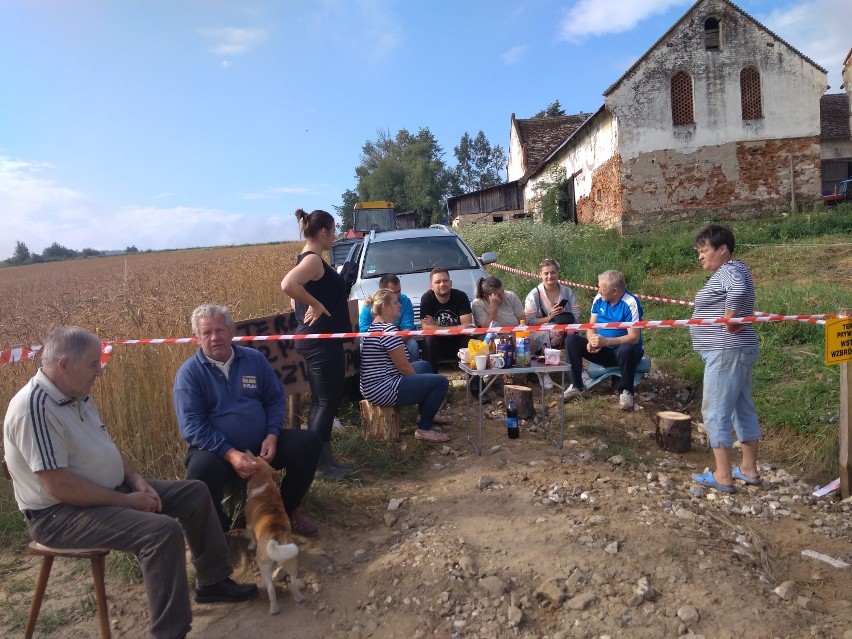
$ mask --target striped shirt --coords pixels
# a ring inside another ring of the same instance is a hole
[[[711,275],[704,287],[696,295],[692,319],[707,319],[723,317],[726,310],[734,311],[734,318],[754,315],[755,294],[753,281],[748,267],[739,260],[730,260],[724,264]],[[758,345],[756,333],[752,324],[745,324],[743,329],[738,333],[728,333],[724,324],[704,326],[690,326],[690,334],[694,351],[738,348]]]
[[[362,342],[361,351],[360,389],[363,396],[373,404],[385,406],[394,405],[398,398],[398,388],[402,376],[389,355],[390,351],[400,348],[404,348],[404,341],[395,334],[398,329],[394,324],[376,321],[369,328],[369,332],[382,332],[386,334],[381,337],[365,337]]]

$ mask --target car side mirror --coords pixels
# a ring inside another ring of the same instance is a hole
[[[485,252],[481,257],[481,262],[484,264],[491,264],[497,262],[497,254],[494,252]]]

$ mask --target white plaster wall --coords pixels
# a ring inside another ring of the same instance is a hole
[[[579,130],[572,139],[544,168],[528,181],[524,188],[524,201],[529,204],[536,195],[535,188],[537,184],[548,180],[551,167],[563,167],[567,177],[581,169],[581,173],[575,177],[575,201],[590,194],[592,187],[592,178],[595,170],[613,157],[618,147],[618,129],[617,122],[608,111],[604,110],[596,115]]]
[[[843,159],[852,157],[852,140],[833,140],[823,141],[820,146],[821,151],[820,156],[822,160]]]
[[[826,75],[789,48],[724,3],[714,0],[702,4],[643,60],[638,68],[605,98],[605,104],[619,119],[621,132],[619,150],[625,162],[647,151],[672,149],[688,152],[700,147],[747,140],[798,138],[820,135],[819,99],[826,89]],[[694,125],[673,126],[671,116],[670,78],[680,70],[688,72],[693,80]],[[753,66],[760,72],[763,114],[763,119],[744,121],[741,116],[739,75],[744,66]],[[704,47],[704,20],[712,15],[722,20],[722,51],[706,51]]]
[[[507,181],[509,182],[517,180],[524,176],[525,169],[523,162],[523,157],[521,145],[517,129],[513,120],[510,127],[509,154],[507,172]]]

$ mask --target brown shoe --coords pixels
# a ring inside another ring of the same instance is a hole
[[[318,530],[317,526],[304,514],[297,510],[290,514],[290,522],[292,532],[299,535],[309,537],[315,536],[317,534]]]

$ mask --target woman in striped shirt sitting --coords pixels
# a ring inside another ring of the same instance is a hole
[[[419,416],[415,438],[428,442],[441,443],[450,440],[446,434],[433,430],[433,424],[448,423],[436,415],[446,396],[449,382],[446,377],[432,373],[431,363],[424,360],[409,362],[404,342],[396,333],[398,329],[394,322],[399,317],[400,307],[397,294],[388,289],[381,289],[365,300],[365,305],[370,306],[374,320],[368,331],[384,333],[381,337],[364,337],[361,348],[361,364],[360,389],[363,396],[373,404],[385,406],[418,404]]]

